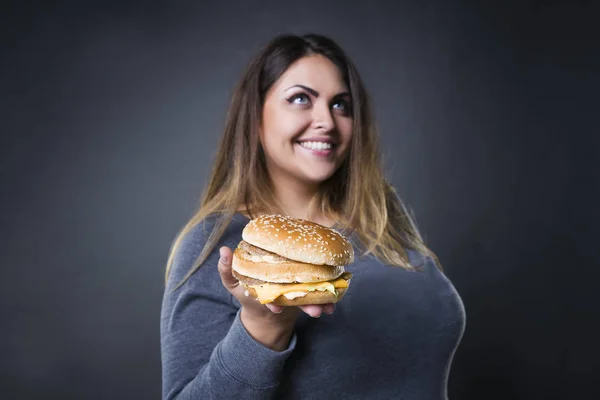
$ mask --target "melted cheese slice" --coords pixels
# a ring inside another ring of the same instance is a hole
[[[261,304],[269,303],[273,301],[278,297],[286,293],[293,292],[310,292],[318,290],[319,291],[329,291],[336,295],[337,295],[335,288],[348,288],[348,281],[342,278],[339,278],[331,281],[311,283],[283,284],[272,283],[260,285],[248,285],[256,291],[257,297]]]

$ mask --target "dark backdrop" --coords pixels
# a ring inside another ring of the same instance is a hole
[[[449,383],[452,399],[499,399],[600,398],[596,378],[599,369],[597,309],[598,263],[596,240],[600,235],[592,219],[598,217],[598,49],[592,32],[600,14],[589,2],[439,2],[284,2],[278,1],[132,2],[11,4],[1,13],[1,200],[2,292],[1,355],[2,399],[156,399],[160,397],[159,317],[165,260],[172,238],[196,205],[215,152],[232,87],[248,58],[276,33],[314,31],[334,36],[356,61],[375,102],[389,174],[463,298],[468,316],[466,333],[456,356]]]

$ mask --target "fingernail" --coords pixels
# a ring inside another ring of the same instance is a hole
[[[280,309],[277,311],[269,306],[265,306],[268,310],[275,314],[279,314],[283,312],[283,309]]]

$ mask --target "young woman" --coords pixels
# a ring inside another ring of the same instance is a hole
[[[375,127],[368,96],[355,66],[335,42],[321,35],[275,37],[249,64],[234,92],[216,162],[200,207],[175,240],[168,261],[161,324],[164,399],[445,399],[451,361],[463,334],[465,317],[461,299],[443,272],[434,254],[426,245],[398,196],[383,175]],[[336,309],[333,304],[286,307],[263,305],[247,295],[231,273],[232,250],[240,242],[242,229],[251,218],[272,212],[309,220],[341,230],[353,243],[357,257],[345,270],[353,274],[352,284]]]

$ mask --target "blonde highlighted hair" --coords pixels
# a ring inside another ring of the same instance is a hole
[[[412,270],[405,249],[412,249],[432,258],[440,265],[434,253],[427,247],[406,207],[385,178],[381,163],[377,129],[372,114],[369,97],[355,66],[340,47],[328,37],[311,34],[302,36],[282,35],[271,40],[248,65],[234,91],[226,118],[225,126],[213,168],[199,208],[179,233],[172,245],[167,263],[166,274],[167,279],[175,255],[185,235],[208,216],[217,215],[215,224],[200,255],[181,283],[188,279],[204,262],[217,245],[235,214],[241,207],[250,218],[259,214],[280,212],[273,197],[264,155],[259,139],[259,129],[263,105],[267,91],[292,63],[303,57],[316,54],[325,56],[339,68],[350,91],[352,101],[353,133],[348,156],[333,176],[323,183],[317,201],[325,215],[334,217],[341,229],[357,235],[363,255],[372,254],[384,263]]]

